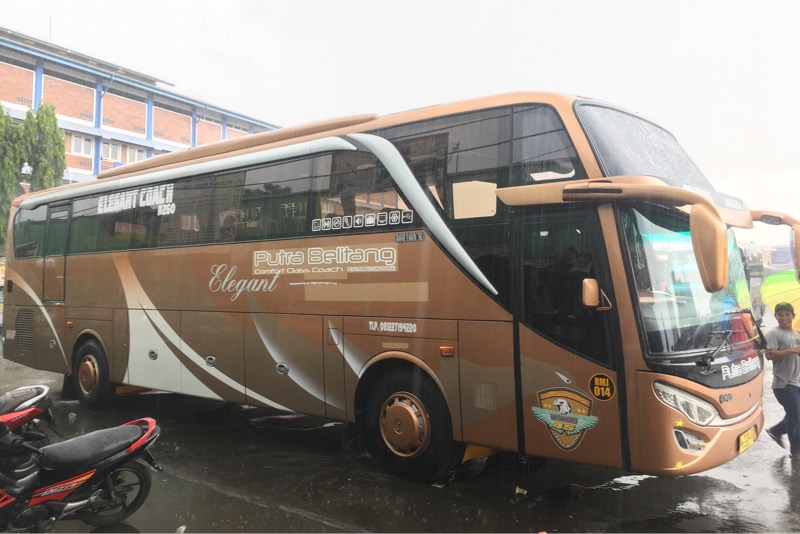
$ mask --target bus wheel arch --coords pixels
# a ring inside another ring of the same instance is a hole
[[[400,477],[422,482],[431,482],[442,478],[457,461],[461,447],[454,442],[451,417],[444,395],[438,383],[428,371],[406,359],[386,358],[370,366],[361,377],[356,396],[356,407],[367,442],[374,446],[386,470]]]
[[[83,333],[76,340],[71,370],[72,390],[82,406],[94,410],[104,409],[112,405],[115,397],[116,385],[110,381],[110,368],[103,345],[96,336],[90,333]]]

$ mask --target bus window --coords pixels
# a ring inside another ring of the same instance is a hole
[[[512,180],[515,185],[521,185],[548,181],[585,179],[586,176],[575,149],[563,125],[554,110],[548,106],[537,105],[533,106],[519,106],[514,109],[513,172]]]
[[[68,229],[69,217],[69,212],[63,205],[50,209],[50,218],[47,230],[47,234],[45,256],[50,256],[63,255],[66,250]]]
[[[308,235],[308,206],[313,176],[315,158],[306,158],[252,169],[247,171],[243,186],[240,217],[244,217],[244,221],[239,221],[240,234],[236,240],[272,239]],[[218,222],[224,223],[224,219]]]
[[[42,256],[47,214],[47,206],[43,205],[33,210],[20,210],[17,215],[13,229],[14,235],[15,258],[26,258]]]
[[[216,227],[212,227],[212,215],[214,204],[214,199],[213,177],[209,176],[198,177],[175,182],[172,195],[175,210],[172,214],[159,216],[154,246],[166,247],[204,244],[212,242],[211,236],[216,235]],[[139,210],[145,210],[150,211],[156,208],[139,206]]]
[[[145,247],[147,242],[147,226],[136,220],[137,212],[141,213],[146,210],[122,209],[97,210],[101,203],[100,198],[96,196],[74,200],[69,241],[69,253],[101,252]],[[122,192],[123,196],[129,193],[136,195],[132,192]]]
[[[239,209],[243,185],[245,178],[245,173],[242,171],[214,176],[214,195],[212,203],[211,228],[213,242],[221,243],[235,241],[238,229],[247,223],[244,213]]]
[[[523,275],[524,323],[549,338],[595,360],[608,362],[602,314],[597,313],[582,305],[581,295],[583,278],[596,278],[592,250],[592,239],[587,210],[574,209],[567,211],[555,211],[548,213],[545,209],[524,225]]]
[[[408,207],[397,191],[390,175],[374,155],[361,152],[337,152],[332,155],[330,171],[327,175],[320,173],[315,179],[313,205],[318,215],[312,223],[312,232],[345,230],[354,229],[377,230],[397,227],[402,223],[406,229],[413,220]]]
[[[357,152],[338,152],[333,155],[331,173],[329,177],[319,177],[324,181],[316,187],[322,190],[320,201],[320,214],[324,216],[337,215],[354,217],[376,214],[385,209],[396,209],[402,205],[391,178],[373,155]],[[329,186],[325,192],[325,182]]]
[[[442,209],[445,219],[455,224],[469,223],[471,218],[506,217],[507,211],[504,206],[497,204],[496,196],[492,194],[483,199],[481,204],[477,205],[471,200],[464,202],[467,197],[463,192],[475,188],[488,192],[508,184],[508,172],[511,128],[509,108],[500,108],[462,114],[409,124],[380,131],[375,133],[392,141],[422,186],[429,194],[431,199]],[[457,200],[463,201],[457,206]]]

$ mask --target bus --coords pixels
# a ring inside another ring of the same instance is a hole
[[[745,451],[761,433],[764,362],[752,318],[745,273],[732,228],[750,228],[755,220],[800,228],[798,221],[774,212],[750,212],[742,201],[715,190],[669,132],[638,114],[599,100],[547,93],[513,93],[382,116],[357,115],[252,135],[164,155],[106,171],[96,180],[25,195],[13,200],[7,238],[5,357],[26,366],[64,374],[84,406],[95,410],[110,404],[119,385],[135,386],[345,421],[376,450],[388,472],[420,482],[440,479],[461,459],[488,450],[659,475],[685,475],[718,466]]]

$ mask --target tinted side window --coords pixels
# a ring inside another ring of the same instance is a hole
[[[242,192],[246,174],[244,170],[231,173],[216,175],[213,181],[213,197],[211,201],[211,208],[209,238],[211,243],[218,243],[231,242],[237,239],[237,234],[242,232],[246,225],[250,223],[248,216],[241,208]]]
[[[311,233],[315,235],[339,231],[370,231],[393,230],[418,226],[413,213],[396,189],[392,177],[374,155],[362,152],[337,152],[320,161],[315,178],[312,204],[313,208]]]
[[[69,217],[69,211],[68,207],[61,206],[50,210],[49,219],[47,230],[46,245],[45,256],[63,255],[66,251]]]
[[[507,107],[468,113],[413,123],[373,132],[392,141],[434,203],[440,207],[449,225],[472,224],[477,219],[487,222],[503,220],[507,217],[507,209],[496,199],[495,190],[508,185],[508,173],[511,151],[511,113]]]
[[[72,253],[99,252],[145,247],[148,235],[147,227],[134,220],[135,213],[133,209],[122,209],[110,208],[104,211],[100,205],[98,197],[93,197],[74,200],[68,251]]]
[[[521,185],[561,180],[574,180],[586,178],[585,172],[574,147],[559,117],[553,108],[544,105],[515,106],[513,121],[514,134],[513,147],[513,185]]]
[[[217,235],[219,223],[213,209],[214,205],[214,176],[203,176],[178,181],[172,184],[171,196],[174,207],[174,213],[158,216],[156,224],[152,230],[153,234],[153,245],[162,247],[195,245],[204,244],[212,241],[212,236]],[[136,209],[145,213],[158,209],[158,206],[140,206]]]
[[[580,353],[599,361],[609,362],[603,315],[582,306],[582,284],[584,278],[596,278],[592,248],[589,215],[585,210],[554,210],[539,209],[523,226],[523,274],[524,322],[538,332]]]
[[[247,170],[241,194],[241,204],[237,214],[237,241],[298,237],[309,233],[309,204],[316,161],[321,158],[307,158]]]
[[[47,206],[41,206],[33,210],[22,209],[17,212],[14,223],[14,250],[15,258],[23,258],[38,257],[42,256],[47,214]]]

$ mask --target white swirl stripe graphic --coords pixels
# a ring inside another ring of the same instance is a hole
[[[270,407],[286,411],[292,411],[285,407],[248,389],[217,369],[207,367],[204,359],[185,342],[181,338],[167,322],[156,308],[138,281],[135,273],[126,256],[122,255],[117,255],[114,260],[121,278],[129,307],[142,310],[148,318],[173,345],[183,348],[184,353],[198,368],[234,390],[247,395]]]
[[[23,290],[35,304],[48,324],[56,341],[67,369],[71,370],[71,366],[67,359],[65,351],[55,326],[50,316],[47,312],[45,305],[39,298],[36,293],[26,281],[20,276],[13,276],[15,286]],[[7,272],[5,277],[10,277],[17,273]]]
[[[325,402],[324,391],[320,391],[319,385],[315,385],[308,377],[298,370],[300,366],[295,366],[290,364],[291,372],[283,377],[288,378],[298,385],[299,387],[319,400]],[[263,344],[275,363],[279,362],[291,362],[291,358],[287,354],[283,353],[276,343],[272,342],[261,321],[254,319],[257,331]],[[334,406],[341,409],[343,406]]]

